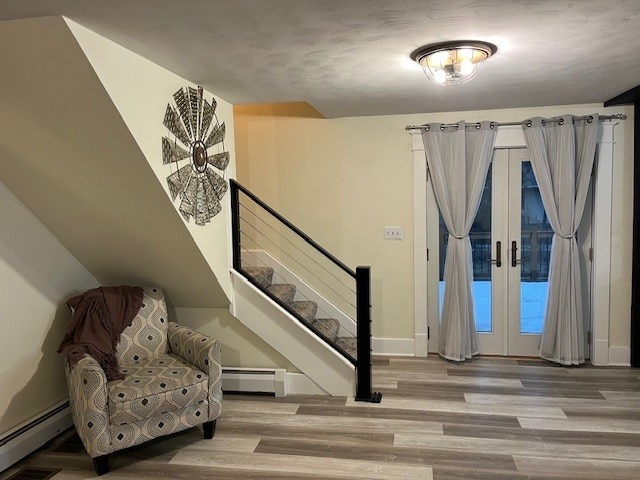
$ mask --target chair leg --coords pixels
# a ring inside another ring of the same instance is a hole
[[[108,473],[109,469],[109,454],[100,456],[93,458],[93,462],[95,471],[98,476]]]
[[[210,421],[203,423],[204,438],[207,439],[212,439],[215,433],[216,424],[217,420],[212,420],[214,421]]]

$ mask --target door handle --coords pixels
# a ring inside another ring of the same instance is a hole
[[[490,263],[496,265],[496,267],[501,267],[502,263],[501,258],[501,241],[497,241],[496,244],[496,259],[490,259]]]
[[[512,267],[516,267],[517,265],[521,263],[522,259],[517,259],[517,250],[518,250],[516,241],[512,241],[511,246],[511,263]]]

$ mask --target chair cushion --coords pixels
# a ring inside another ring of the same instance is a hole
[[[126,376],[123,380],[108,382],[108,403],[110,424],[115,425],[120,425],[145,419],[168,412],[176,411],[191,406],[207,402],[208,388],[208,376],[179,357],[172,354],[167,354],[151,359],[144,359],[121,365],[121,370]]]

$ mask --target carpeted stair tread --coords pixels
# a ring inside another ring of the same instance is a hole
[[[306,320],[307,322],[311,322],[315,317],[317,310],[318,304],[313,301],[305,300],[303,301],[294,301],[291,305],[291,309]]]
[[[288,305],[293,301],[296,291],[295,285],[289,284],[271,284],[266,290]]]
[[[340,324],[338,320],[333,318],[314,318],[317,313],[318,304],[312,300],[294,301],[296,290],[296,286],[292,284],[281,283],[273,284],[274,269],[271,267],[243,267],[244,271],[257,282],[259,286],[278,298],[292,310],[300,316],[316,330],[333,342],[339,347],[355,359],[357,355],[356,341],[355,337],[337,337],[340,329]]]
[[[244,271],[255,280],[257,281],[262,288],[267,289],[271,285],[273,277],[274,270],[270,267],[243,267]]]
[[[336,340],[340,326],[339,321],[333,318],[320,318],[313,321],[311,325],[318,331],[327,337],[332,341]]]
[[[339,337],[336,341],[336,345],[341,348],[352,356],[352,357],[357,358],[356,337]]]

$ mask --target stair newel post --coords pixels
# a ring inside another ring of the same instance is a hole
[[[356,343],[357,347],[356,382],[356,401],[364,401],[378,403],[381,401],[381,394],[372,392],[372,370],[371,347],[371,280],[370,267],[357,266],[356,271],[356,304],[357,336]]]
[[[241,255],[240,232],[240,215],[239,192],[238,186],[232,178],[230,182],[231,218],[232,228],[232,242],[233,264],[233,268],[237,271],[239,271],[241,266]]]

